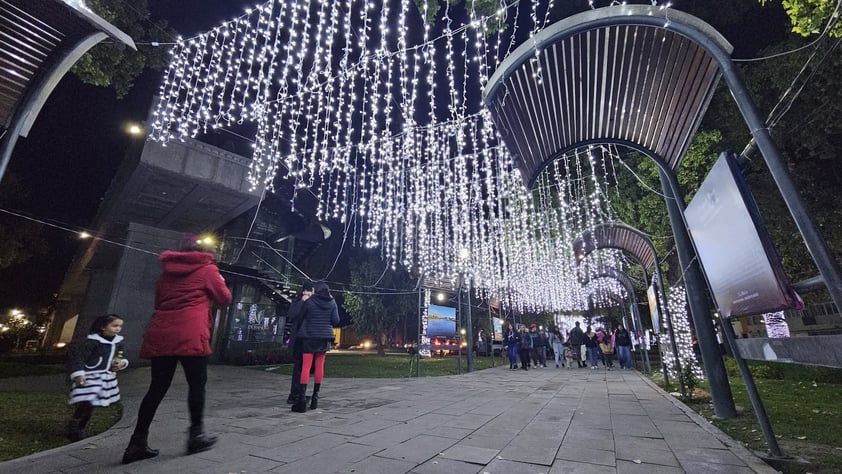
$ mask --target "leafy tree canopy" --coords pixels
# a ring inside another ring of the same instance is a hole
[[[837,11],[837,0],[782,0],[782,4],[787,14],[791,20],[793,32],[802,36],[808,36],[821,33],[828,22],[832,19],[834,23],[829,32],[829,36],[836,37],[842,36],[842,25],[837,21],[839,16],[839,11]],[[772,0],[758,0],[764,5]]]
[[[385,354],[383,343],[387,334],[407,317],[417,314],[417,292],[406,293],[415,286],[414,279],[403,268],[389,269],[387,263],[382,261],[377,253],[354,248],[355,258],[350,277],[350,290],[344,293],[344,308],[353,320],[352,329],[358,334],[376,337],[378,354]]]
[[[76,63],[71,71],[85,83],[103,87],[112,87],[118,98],[124,97],[132,87],[136,78],[148,67],[157,70],[166,65],[168,56],[166,48],[138,44],[138,51],[127,48],[117,48],[110,44],[102,44],[93,48]],[[153,20],[150,14],[147,0],[133,0],[129,2],[122,0],[88,0],[87,4],[95,13],[127,34],[137,43],[149,43],[157,41],[169,41],[178,35],[162,20]]]

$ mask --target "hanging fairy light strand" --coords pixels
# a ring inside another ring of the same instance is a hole
[[[615,218],[607,190],[611,184],[603,149],[574,149],[552,164],[534,192],[527,191],[510,155],[502,145],[489,115],[473,92],[486,86],[490,74],[516,45],[521,23],[527,23],[530,39],[548,24],[552,5],[533,0],[521,14],[518,1],[503,4],[491,14],[481,15],[469,1],[465,12],[448,2],[434,20],[425,1],[419,14],[408,0],[396,4],[386,0],[270,0],[203,34],[177,42],[159,88],[160,97],[153,114],[151,139],[163,142],[188,138],[215,128],[254,124],[255,142],[249,178],[251,186],[272,188],[278,177],[293,183],[292,207],[299,191],[307,188],[318,197],[317,219],[337,219],[350,228],[354,245],[380,249],[384,260],[454,284],[460,276],[469,279],[479,295],[498,298],[512,308],[550,311],[586,309],[593,289],[583,288],[580,282],[602,265],[624,266],[623,260],[608,251],[596,262],[578,263],[571,244],[579,235]],[[597,287],[620,296],[622,289],[601,281]],[[536,50],[536,68],[541,68],[541,52]],[[419,45],[409,39],[423,36]]]

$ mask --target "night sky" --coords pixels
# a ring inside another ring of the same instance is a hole
[[[88,228],[131,139],[123,130],[128,121],[144,121],[159,83],[160,71],[145,71],[125,99],[117,100],[112,90],[83,84],[72,74],[66,75],[43,108],[28,137],[19,139],[7,172],[19,177],[30,194],[26,200],[14,202],[13,208],[40,220],[75,229]],[[35,256],[25,263],[0,271],[0,312],[12,307],[21,307],[34,310],[50,301],[50,295],[57,291],[69,263],[78,247],[76,234],[44,225],[43,236],[49,246],[46,253]],[[148,0],[153,17],[165,19],[186,38],[240,15],[244,8],[258,2],[239,0]],[[780,11],[758,9],[755,0],[739,0],[752,5],[753,17],[722,28],[722,32],[736,47],[734,57],[742,57],[753,54],[773,38],[778,40],[784,27],[768,28],[770,22],[780,25],[785,19]],[[585,0],[556,2],[558,12],[563,16],[588,8]],[[674,7],[692,12],[702,2],[674,2]],[[159,42],[169,42],[174,39],[162,37]]]

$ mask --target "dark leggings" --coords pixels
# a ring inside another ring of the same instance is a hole
[[[91,418],[93,410],[93,405],[89,402],[80,402],[73,405],[74,407],[74,411],[73,418],[81,420],[85,423]]]
[[[134,431],[134,435],[148,435],[149,429],[158,407],[165,396],[171,384],[178,362],[180,361],[189,386],[188,395],[188,406],[192,427],[198,427],[202,426],[205,401],[205,387],[207,380],[207,373],[208,357],[204,356],[193,357],[183,356],[166,356],[151,358],[151,379],[150,386],[140,405],[137,424]]]

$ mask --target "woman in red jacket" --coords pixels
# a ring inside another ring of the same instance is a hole
[[[151,359],[151,379],[150,386],[139,408],[137,424],[122,460],[124,464],[157,456],[159,451],[148,448],[147,440],[151,422],[172,381],[177,364],[181,362],[189,387],[188,400],[191,422],[186,454],[194,454],[211,448],[216,441],[216,437],[204,434],[203,423],[208,357],[211,353],[210,341],[211,301],[219,306],[227,306],[231,300],[231,294],[214,261],[214,255],[202,249],[196,235],[186,234],[180,252],[166,251],[159,257],[163,265],[163,273],[157,283],[154,315],[144,336],[139,357]]]

